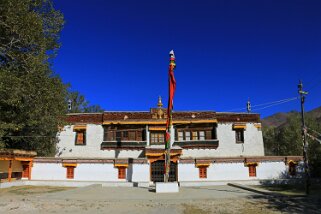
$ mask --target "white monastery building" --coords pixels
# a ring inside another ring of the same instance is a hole
[[[162,182],[164,178],[165,133],[167,112],[159,98],[158,106],[147,111],[130,111],[94,113],[67,114],[67,124],[58,134],[57,155],[51,158],[29,156],[22,160],[14,177],[31,180],[107,182],[126,183],[141,183],[150,184],[154,182]],[[180,185],[188,185],[194,183],[204,183],[222,181],[276,179],[286,176],[295,176],[297,164],[303,157],[273,156],[264,156],[264,147],[259,114],[248,113],[231,113],[208,111],[174,111],[171,132],[175,134],[171,139],[171,160],[170,181],[178,181]],[[2,179],[9,179],[8,164],[2,161],[0,167],[0,175],[3,174]],[[0,154],[0,158],[9,157],[7,153]],[[11,173],[9,181],[13,178]]]

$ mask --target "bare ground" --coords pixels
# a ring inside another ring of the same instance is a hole
[[[249,214],[268,213],[321,213],[321,201],[320,197],[304,198],[277,197],[265,196],[226,186],[181,188],[179,193],[163,194],[157,194],[147,188],[106,187],[94,186],[79,188],[51,187],[38,187],[24,186],[4,189],[0,189],[0,213],[75,213],[79,214],[88,213],[129,213],[133,214],[152,213],[163,214],[161,213],[188,214],[227,213],[245,213]]]

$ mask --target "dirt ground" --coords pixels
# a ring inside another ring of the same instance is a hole
[[[97,185],[80,188],[52,187],[41,187],[25,186],[0,189],[0,213],[75,213],[79,214],[88,213],[127,213],[135,214],[150,213],[161,214],[165,213],[182,214],[232,213],[245,213],[249,214],[268,213],[321,213],[321,197],[306,197],[302,198],[265,196],[228,186],[194,187],[190,187],[180,188],[180,193],[162,194],[156,194],[153,189],[145,188],[117,187],[102,187]]]

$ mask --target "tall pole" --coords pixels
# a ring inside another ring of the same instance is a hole
[[[307,129],[305,124],[304,109],[305,95],[309,94],[307,92],[303,91],[303,85],[301,80],[298,86],[299,91],[298,92],[300,96],[301,100],[301,114],[302,130],[303,148],[303,157],[304,163],[305,181],[305,190],[307,195],[309,194],[310,180],[309,168],[308,157],[308,150],[307,133]]]
[[[171,50],[169,54],[170,55],[169,72],[168,78],[169,88],[169,94],[167,112],[166,133],[165,154],[165,165],[164,182],[169,182],[170,170],[170,158],[171,142],[172,136],[173,134],[171,130],[172,128],[172,118],[173,100],[176,87],[176,81],[174,77],[174,70],[176,66],[175,61],[175,55],[173,50]]]

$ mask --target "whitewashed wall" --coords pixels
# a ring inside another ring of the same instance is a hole
[[[74,170],[74,179],[72,180],[81,181],[118,181],[118,169],[113,166],[115,165],[111,164],[78,164],[76,168]]]
[[[31,176],[32,180],[66,180],[66,168],[63,167],[61,163],[33,163],[32,171],[31,172]]]
[[[150,165],[148,164],[132,164],[129,169],[133,170],[131,176],[130,181],[135,182],[149,182],[150,180]],[[127,174],[130,175],[130,173]]]
[[[58,142],[57,146],[58,150],[56,157],[62,157],[67,158],[65,157],[94,158],[137,158],[141,155],[142,151],[140,150],[124,150],[120,151],[110,150],[101,150],[101,144],[103,141],[104,131],[101,125],[88,124],[86,131],[86,145],[75,145],[76,132],[72,131],[74,126],[65,126],[63,131],[58,135]]]
[[[86,181],[122,181],[126,179],[118,179],[118,169],[114,168],[114,164],[102,164],[104,163],[96,164],[87,164],[83,163],[76,166],[74,170],[74,179],[67,179],[66,177],[67,173],[67,169],[60,163],[34,163],[32,170],[32,180],[63,180]]]
[[[207,178],[199,178],[199,169],[193,164],[178,164],[178,181],[213,181],[236,180],[242,180],[265,179],[273,179],[282,178],[282,174],[287,172],[287,168],[284,162],[264,162],[259,164],[256,168],[256,177],[249,177],[249,171],[248,167],[244,167],[244,163],[214,163],[210,165],[207,169]]]

